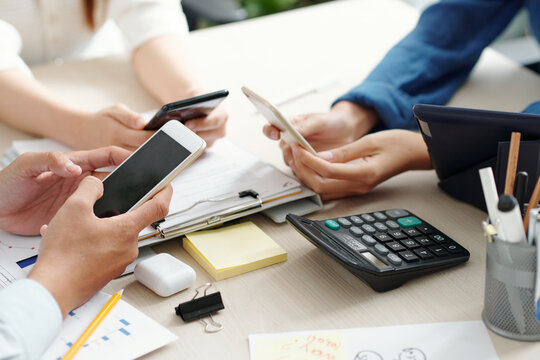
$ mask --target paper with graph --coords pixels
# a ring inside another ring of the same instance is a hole
[[[148,353],[177,339],[174,334],[123,300],[120,300],[110,312],[76,355],[76,359],[133,359]],[[60,333],[41,359],[47,360],[55,360],[61,358],[87,327],[111,296],[100,292],[82,306],[69,313],[64,322]]]

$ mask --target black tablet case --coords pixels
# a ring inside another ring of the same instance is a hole
[[[479,168],[492,167],[496,176],[497,184],[500,191],[504,186],[504,177],[499,174],[505,174],[508,150],[504,153],[504,143],[508,144],[512,131],[518,131],[522,133],[523,146],[520,150],[520,156],[518,164],[518,171],[528,171],[530,178],[527,191],[529,197],[539,175],[538,166],[540,157],[537,145],[529,140],[540,140],[540,116],[536,115],[480,110],[431,105],[418,104],[414,107],[413,111],[421,132],[428,148],[432,163],[440,180],[439,187],[452,196],[485,210],[485,203],[478,173]],[[504,164],[504,169],[500,164],[497,168],[497,163]],[[502,147],[499,152],[500,142]]]

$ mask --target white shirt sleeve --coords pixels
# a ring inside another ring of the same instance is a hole
[[[31,76],[31,71],[19,55],[22,48],[22,41],[19,33],[12,25],[0,19],[0,71],[15,68],[19,68]]]
[[[108,16],[113,19],[125,37],[128,47],[130,51],[134,49],[148,40],[158,36],[171,34],[182,35],[187,34],[188,30],[187,22],[181,8],[179,0],[115,0],[117,1],[110,1]]]
[[[54,298],[42,284],[30,279],[22,279],[0,291],[0,359],[18,360],[23,359],[38,359],[52,343],[60,330],[62,323],[62,315],[59,307]]]

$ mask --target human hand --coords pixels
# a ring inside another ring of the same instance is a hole
[[[104,146],[113,145],[119,146],[129,150],[135,150],[154,133],[150,131],[144,131],[143,127],[147,124],[141,115],[122,104],[118,104],[101,110],[97,112],[84,114],[74,130],[74,135],[61,140],[68,145],[77,149],[91,149]]]
[[[88,151],[80,151],[63,154],[59,152],[27,153],[21,155],[12,163],[0,172],[0,229],[10,232],[23,235],[37,235],[41,226],[49,221],[75,189],[83,178],[94,173],[95,170],[102,167],[118,165],[130,155],[129,151],[118,147],[111,146]]]
[[[89,176],[81,181],[78,188],[66,201],[48,225],[44,225],[41,230],[43,236],[37,261],[28,277],[39,282],[46,287],[56,300],[64,317],[68,312],[82,304],[111,280],[121,274],[129,263],[134,261],[138,253],[137,241],[139,232],[153,222],[167,215],[172,194],[172,189],[170,185],[133,211],[113,217],[101,219],[96,217],[93,210],[94,202],[103,195],[103,184],[97,177]]]
[[[290,119],[292,124],[317,151],[322,151],[338,147],[352,142],[365,134],[373,128],[377,121],[376,113],[370,109],[362,107],[350,102],[343,101],[338,103],[328,113],[315,113],[296,116]],[[268,137],[275,140],[281,139],[279,129],[269,124],[265,124],[263,128],[263,133]],[[291,150],[291,146],[282,140],[280,146],[282,150],[285,163],[289,165],[292,159]]]
[[[204,118],[193,119],[185,122],[185,126],[204,139],[208,147],[212,146],[215,141],[220,138],[225,136],[226,132],[226,123],[228,118],[228,114],[222,106],[219,106]]]
[[[404,171],[416,169],[431,169],[431,164],[427,148],[420,134],[405,130],[388,130],[367,135],[350,144],[328,151],[320,152],[317,157],[296,145],[292,147],[292,158],[290,166],[297,177],[305,184],[319,194],[326,200],[367,193],[380,183],[387,179]]]

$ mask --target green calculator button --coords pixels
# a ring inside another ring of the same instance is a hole
[[[416,217],[414,216],[407,216],[409,217],[405,217],[397,219],[397,222],[401,227],[406,228],[422,225],[422,221]]]
[[[326,227],[330,228],[332,230],[339,230],[340,226],[336,221],[332,220],[326,220],[325,223]]]

